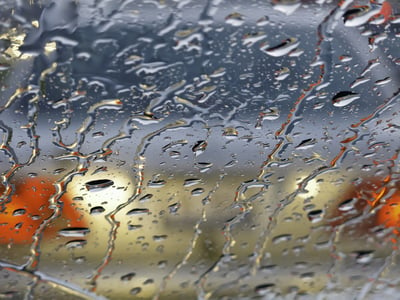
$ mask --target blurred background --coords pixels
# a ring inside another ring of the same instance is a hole
[[[0,298],[15,299],[336,299],[395,299],[399,291],[398,275],[400,210],[399,155],[400,5],[398,1],[302,1],[298,0],[246,1],[211,0],[207,1],[175,0],[112,1],[102,0],[56,1],[0,0],[0,194]]]

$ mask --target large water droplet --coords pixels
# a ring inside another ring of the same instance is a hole
[[[97,206],[90,209],[90,214],[93,215],[97,215],[102,214],[105,210],[105,208],[101,206]]]
[[[300,144],[296,146],[296,149],[301,150],[303,150],[308,149],[312,147],[316,144],[316,140],[315,138],[311,138],[309,139],[303,140]]]
[[[262,50],[269,55],[274,57],[278,57],[283,56],[288,54],[293,50],[299,45],[299,41],[295,38],[289,38],[285,40],[280,44],[276,46],[271,47],[264,49],[260,49]]]
[[[135,208],[131,210],[126,213],[126,215],[134,215],[149,214],[149,209],[145,208]]]
[[[308,213],[307,216],[310,222],[315,223],[316,223],[322,220],[323,216],[323,210],[313,210]]]
[[[115,183],[112,180],[108,179],[99,179],[97,180],[93,180],[85,183],[86,188],[88,191],[92,191],[106,188],[111,186]]]
[[[235,12],[233,13],[228,15],[225,19],[226,23],[231,25],[234,26],[241,26],[244,22],[244,16],[242,14]]]
[[[350,27],[354,27],[362,25],[368,22],[369,19],[373,16],[379,12],[379,9],[374,9],[369,6],[365,5],[361,6],[360,6],[352,8],[346,11],[343,16],[345,26]]]
[[[337,107],[343,107],[351,103],[360,98],[359,94],[348,91],[341,91],[334,96],[332,100],[334,106]]]
[[[192,146],[192,150],[195,154],[197,156],[204,152],[208,144],[207,145],[207,141],[201,140],[202,141],[197,141],[193,147]]]

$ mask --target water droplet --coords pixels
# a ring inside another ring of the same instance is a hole
[[[319,210],[321,209],[317,210],[314,210],[309,212],[307,215],[308,218],[311,223],[316,223],[322,220],[323,216],[323,210]]]
[[[103,100],[95,104],[88,109],[87,113],[89,114],[93,113],[97,110],[110,109],[118,110],[122,108],[122,102],[118,99],[112,99],[110,100]]]
[[[350,198],[352,199],[345,200],[339,204],[338,209],[339,211],[343,211],[344,212],[349,211],[353,209],[356,202],[356,199],[354,198]]]
[[[132,231],[135,230],[141,229],[143,226],[144,225],[129,224],[128,225],[128,230]]]
[[[206,150],[208,143],[207,145],[207,141],[201,140],[199,141],[195,142],[197,143],[192,147],[192,150],[195,154],[197,156],[204,152]]]
[[[153,284],[154,283],[154,279],[148,278],[150,279],[146,279],[143,283],[143,285]]]
[[[136,274],[135,272],[132,272],[128,273],[120,277],[120,280],[123,281],[130,281],[134,276],[135,278]]]
[[[371,79],[367,77],[360,77],[358,78],[350,84],[350,88],[354,88],[362,84],[369,82]]]
[[[303,150],[308,149],[312,147],[316,144],[316,140],[315,138],[311,138],[309,139],[303,140],[300,144],[295,147],[295,148],[299,150]]]
[[[202,173],[207,171],[211,168],[213,164],[208,162],[197,162],[196,164],[195,162],[195,167],[201,170],[199,171],[202,172]]]
[[[228,15],[225,19],[226,23],[231,25],[234,26],[241,26],[244,22],[244,16],[242,14],[235,12],[233,13]]]
[[[352,60],[353,58],[352,56],[348,55],[341,55],[340,57],[339,55],[339,60],[342,62],[348,62]]]
[[[67,249],[76,248],[83,248],[87,243],[87,241],[85,240],[74,240],[67,242],[65,245],[65,246]]]
[[[139,203],[143,203],[149,200],[153,197],[153,194],[147,194],[145,195],[139,199]]]
[[[273,47],[261,49],[262,50],[269,55],[274,57],[278,57],[283,56],[288,54],[293,50],[299,45],[299,41],[295,38],[288,38],[278,45]]]
[[[181,152],[177,151],[170,151],[169,154],[170,157],[173,158],[179,158],[181,156]]]
[[[286,67],[283,68],[279,70],[275,71],[275,79],[279,81],[281,81],[287,78],[290,74],[290,69]]]
[[[89,191],[93,191],[106,188],[111,186],[115,183],[111,180],[107,179],[99,179],[97,180],[93,180],[88,182],[87,181],[85,185],[87,190]]]
[[[226,127],[228,128],[224,128],[223,132],[223,136],[227,137],[225,138],[232,139],[237,138],[238,134],[238,130],[237,132],[236,128],[232,127]]]
[[[81,256],[74,258],[75,263],[80,264],[84,263],[86,261],[86,257],[84,256]]]
[[[134,215],[149,214],[149,209],[145,208],[135,208],[131,210],[126,213],[126,215]]]
[[[306,273],[302,273],[300,276],[300,278],[305,279],[312,279],[315,275],[315,273],[313,272],[304,272]]]
[[[157,188],[165,186],[166,182],[165,180],[152,180],[148,182],[148,187],[153,188]]]
[[[375,85],[379,86],[384,85],[392,81],[392,78],[391,77],[388,77],[375,81]]]
[[[191,192],[192,197],[193,196],[197,196],[201,195],[204,191],[204,189],[202,188],[195,188],[197,189],[193,189]]]
[[[168,206],[168,207],[170,214],[176,214],[181,206],[180,203],[176,202],[178,203],[174,203]]]
[[[289,15],[293,14],[301,5],[301,2],[298,0],[275,0],[271,2],[273,3],[273,9],[283,13],[288,16]]]
[[[26,210],[24,209],[17,209],[15,210],[14,210],[12,215],[15,216],[20,216],[25,214],[26,212]]]
[[[272,240],[273,243],[276,244],[283,242],[286,242],[291,240],[292,239],[292,235],[290,234],[283,234],[281,235],[275,236]]]
[[[269,292],[275,287],[275,284],[271,283],[265,283],[267,284],[262,284],[255,287],[255,292],[259,295],[265,295]]]
[[[90,209],[90,214],[93,215],[97,215],[102,214],[105,210],[105,208],[101,206],[97,206]]]
[[[155,235],[154,234],[153,239],[155,242],[160,242],[165,240],[169,237],[166,235]]]
[[[356,262],[360,264],[365,264],[370,263],[374,256],[374,251],[370,250],[362,250],[354,253],[356,256]]]
[[[261,17],[261,18],[257,20],[256,24],[258,25],[256,26],[264,26],[269,24],[269,18],[268,16],[265,16]]]
[[[343,15],[344,22],[345,26],[350,27],[354,27],[362,25],[368,22],[369,19],[376,14],[379,13],[379,9],[375,8],[371,8],[370,6],[364,5],[360,6],[354,7],[346,11]]]
[[[245,46],[250,47],[256,43],[266,38],[266,34],[263,32],[254,32],[252,33],[248,33],[243,36],[242,41],[242,42]]]
[[[131,288],[130,293],[132,295],[138,295],[141,291],[142,289],[140,287],[136,287],[132,289]]]
[[[200,183],[202,182],[201,179],[197,178],[189,178],[191,179],[186,179],[184,182],[183,186],[185,187],[189,187]]]
[[[86,236],[90,232],[89,228],[81,227],[69,227],[71,228],[66,228],[58,231],[58,235],[66,237],[82,237]]]
[[[347,105],[360,98],[359,94],[348,91],[341,91],[334,96],[332,100],[334,106],[337,107],[343,107]]]

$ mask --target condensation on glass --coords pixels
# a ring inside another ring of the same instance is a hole
[[[351,1],[315,0],[224,1],[164,0],[119,1],[109,0],[17,0],[0,0],[0,297],[8,299],[340,299],[394,299],[399,292],[398,272],[400,227],[400,104],[400,27],[399,2],[392,0]]]

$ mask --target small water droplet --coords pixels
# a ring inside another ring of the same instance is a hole
[[[191,192],[192,197],[193,196],[197,196],[201,195],[204,191],[204,189],[202,188],[195,188],[197,189],[193,189]]]
[[[312,147],[316,144],[316,140],[315,138],[311,138],[309,139],[303,140],[300,144],[295,147],[295,148],[299,150],[303,150],[308,149]]]
[[[128,225],[128,230],[132,231],[135,230],[141,229],[143,226],[144,225],[129,224]]]
[[[353,58],[352,56],[348,55],[341,55],[340,57],[339,55],[339,60],[342,62],[348,62],[352,60]]]
[[[84,263],[86,261],[86,257],[84,256],[81,256],[74,258],[75,263],[80,264]]]
[[[148,182],[148,187],[153,188],[157,188],[165,186],[166,182],[165,180],[152,180]]]
[[[93,215],[97,215],[102,214],[105,210],[105,208],[101,206],[97,206],[90,209],[90,214]]]
[[[236,128],[232,127],[227,127],[225,128],[224,128],[223,132],[223,136],[224,136],[229,139],[232,139],[237,138],[238,134],[238,130],[237,132]]]
[[[259,295],[265,295],[275,287],[275,284],[271,283],[265,283],[267,284],[262,284],[255,287],[255,292]]]
[[[182,154],[178,151],[170,151],[169,154],[170,157],[173,158],[179,158],[181,155]]]
[[[189,187],[200,183],[202,182],[201,179],[197,178],[189,178],[191,179],[186,179],[184,182],[183,186],[185,187]]]
[[[354,88],[360,85],[370,81],[371,79],[367,77],[359,77],[350,84],[350,88]]]
[[[260,50],[264,51],[267,54],[274,57],[278,57],[283,56],[288,54],[293,50],[298,47],[299,43],[299,41],[295,38],[289,38],[285,40],[280,44],[276,46],[265,48],[265,46]]]
[[[134,295],[138,295],[140,293],[142,289],[140,287],[136,287],[130,290],[130,294],[136,296]]]
[[[74,240],[67,242],[65,245],[65,246],[67,249],[76,248],[83,248],[87,243],[87,241],[85,240]]]
[[[153,197],[153,194],[147,194],[145,195],[139,199],[139,203],[143,203],[149,200]]]
[[[180,203],[176,202],[178,203],[174,203],[168,206],[168,207],[170,214],[176,214],[181,206]]]
[[[154,234],[153,239],[155,242],[160,242],[166,240],[168,236],[166,235],[155,235]]]
[[[128,273],[120,277],[120,280],[123,281],[130,281],[134,276],[135,278],[136,274],[135,272],[132,272]]]
[[[235,12],[233,13],[228,15],[225,19],[226,23],[231,25],[234,26],[241,26],[244,22],[244,16],[242,14]]]
[[[82,237],[86,236],[90,232],[89,228],[83,227],[69,227],[71,228],[66,228],[58,231],[58,235],[66,237]]]
[[[291,240],[292,239],[292,235],[290,234],[283,234],[281,235],[275,236],[272,240],[273,243],[276,244],[283,242],[286,242]]]
[[[257,26],[264,26],[268,24],[269,22],[269,18],[268,16],[264,16],[262,17],[256,21]]]
[[[275,71],[274,75],[276,80],[281,81],[287,78],[290,74],[290,69],[286,67],[284,67],[279,70]]]
[[[352,199],[345,200],[339,204],[338,209],[339,211],[343,211],[344,212],[349,211],[353,209],[356,202],[356,199],[354,198],[350,198]]]
[[[317,209],[319,210],[314,210],[309,212],[307,215],[308,218],[311,223],[316,223],[322,220],[323,216],[323,210]]]
[[[199,171],[202,172],[202,173],[207,171],[211,168],[213,164],[208,162],[197,162],[196,164],[195,162],[195,167],[201,170]]]
[[[111,180],[107,179],[99,179],[97,180],[93,180],[88,182],[87,181],[85,185],[87,190],[89,191],[93,191],[106,188],[111,186],[115,183]]]
[[[274,9],[283,13],[288,16],[292,14],[301,6],[301,2],[298,0],[274,0],[273,3],[273,7]]]
[[[375,81],[375,85],[379,86],[384,85],[392,81],[392,78],[391,77],[388,77]]]
[[[354,253],[356,257],[356,262],[360,264],[365,264],[370,263],[374,256],[374,251],[370,250],[360,250],[362,251],[357,251]]]

